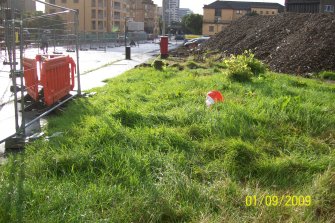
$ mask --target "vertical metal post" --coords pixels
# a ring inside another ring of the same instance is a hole
[[[24,96],[24,91],[23,74],[23,45],[25,41],[24,37],[23,36],[23,18],[21,13],[20,28],[20,73],[21,91],[21,130],[22,133],[25,137],[25,121]]]
[[[15,120],[15,128],[17,133],[19,131],[18,116],[17,92],[16,73],[16,43],[15,24],[15,14],[12,0],[11,2],[10,8],[11,12],[11,29],[12,37],[12,47],[11,45],[12,50],[11,55],[8,57],[11,58],[12,56],[11,65],[11,70],[13,87],[14,95],[14,100]]]
[[[78,34],[79,18],[79,13],[77,9],[74,15],[75,34],[76,38],[76,49],[77,65],[77,76],[78,92],[79,97],[81,94],[81,86],[80,77],[79,60],[79,39]]]
[[[127,52],[127,29],[126,31],[127,27],[126,28],[127,24],[126,26],[127,21],[127,17],[125,17],[124,32],[124,37],[125,51],[125,56],[127,60],[127,54],[126,56]]]
[[[55,30],[56,29],[52,30],[53,34],[53,38],[54,42],[53,40],[54,48],[54,54],[56,52],[56,48],[55,50],[56,44],[56,37]]]
[[[165,36],[165,0],[162,0],[162,19],[163,27],[162,30],[163,28],[162,32],[162,36]]]

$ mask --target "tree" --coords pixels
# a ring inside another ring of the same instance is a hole
[[[202,34],[202,24],[203,16],[199,14],[191,14],[184,16],[182,19],[182,26],[185,34],[186,33],[195,34],[199,35]]]

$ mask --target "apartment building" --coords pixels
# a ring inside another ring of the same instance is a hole
[[[285,3],[285,10],[288,12],[307,13],[334,13],[335,4],[335,0],[286,0]]]
[[[277,3],[253,2],[248,2],[226,1],[216,1],[212,3],[203,7],[204,12],[203,15],[203,25],[202,30],[204,35],[212,36],[221,31],[226,27],[234,20],[238,19],[246,14],[251,12],[255,12],[259,14],[259,15],[263,15],[268,16],[277,14],[284,11],[284,6]]]
[[[75,9],[79,11],[79,32],[92,33],[115,32],[124,32],[124,27],[126,18],[128,15],[128,0],[46,0],[47,2],[68,8]],[[46,6],[45,13],[52,13],[62,11],[59,9],[55,8],[51,6]],[[69,14],[62,15],[63,19],[69,23],[73,22],[73,15]]]
[[[171,22],[174,21],[179,22],[179,15],[180,1],[178,0],[164,0],[164,9],[165,13],[164,11],[163,13],[165,17],[165,20],[167,25],[171,25]]]
[[[129,5],[128,12],[129,17],[133,19],[133,21],[138,22],[143,22],[144,24],[144,31],[151,34],[157,35],[159,31],[159,17],[157,7],[156,3],[155,5],[152,0],[128,0]]]

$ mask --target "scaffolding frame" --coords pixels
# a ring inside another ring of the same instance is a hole
[[[65,13],[74,13],[74,29],[75,35],[76,55],[77,65],[76,63],[77,73],[77,93],[51,107],[45,112],[40,115],[29,122],[25,123],[24,91],[23,70],[23,47],[24,43],[23,36],[23,18],[21,12],[18,20],[16,17],[15,10],[11,0],[4,0],[0,2],[0,9],[2,9],[3,13],[5,29],[5,39],[6,47],[8,51],[9,62],[10,68],[10,76],[12,80],[14,97],[14,104],[15,128],[16,132],[9,136],[4,139],[0,139],[0,144],[11,138],[25,139],[26,135],[25,134],[26,128],[47,115],[70,100],[77,96],[81,96],[80,70],[79,59],[79,37],[78,33],[79,19],[79,14],[78,10],[71,9],[46,2],[38,0],[32,0],[42,4],[47,5],[65,10],[59,13],[55,13],[45,14],[41,16],[29,17],[30,20],[39,18],[44,17],[48,17],[52,16],[56,14]],[[19,24],[20,48],[19,46],[20,56],[20,68],[21,69],[17,70],[16,65],[18,64],[16,58],[16,24]],[[21,107],[21,125],[19,125],[18,91],[17,84],[16,80],[19,75],[21,88],[20,86],[21,97],[20,101]]]

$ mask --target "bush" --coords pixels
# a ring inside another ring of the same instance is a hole
[[[157,70],[164,70],[162,69],[166,66],[165,65],[164,61],[156,59],[152,64],[153,67]]]
[[[257,76],[266,72],[266,66],[260,61],[254,58],[254,53],[253,55],[250,51],[246,51],[241,55],[236,55],[238,56],[233,55],[228,59],[224,60],[224,64],[228,69],[228,77],[233,80],[238,81],[250,81],[253,76]]]
[[[335,80],[335,72],[329,71],[323,71],[319,73],[318,76],[323,79],[331,80]]]

